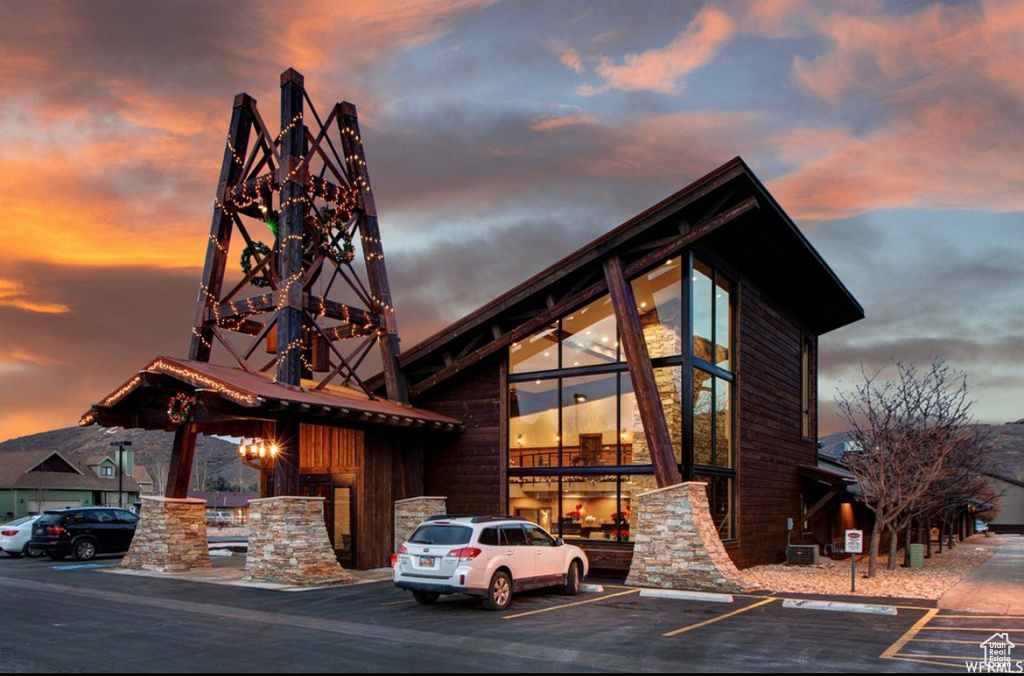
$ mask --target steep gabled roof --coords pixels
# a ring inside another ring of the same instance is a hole
[[[819,335],[864,318],[864,310],[739,156],[666,199],[634,217],[511,290],[400,354],[399,363],[409,382],[411,395],[418,396],[441,382],[608,291],[602,265],[612,255],[619,256],[628,277],[636,276],[691,246],[713,250],[716,257],[741,273],[770,299],[787,310],[809,330]],[[372,388],[381,386],[380,376],[370,381]]]

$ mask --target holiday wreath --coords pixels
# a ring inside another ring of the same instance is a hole
[[[191,419],[194,406],[196,402],[196,397],[188,395],[180,391],[170,400],[167,411],[168,416],[171,422],[178,425],[183,425]]]

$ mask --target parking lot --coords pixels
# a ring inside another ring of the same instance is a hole
[[[112,573],[120,559],[102,558],[88,564],[0,558],[0,602],[8,610],[0,640],[0,668],[4,671],[167,671],[323,671],[356,670],[383,671],[683,671],[964,671],[964,661],[983,657],[979,644],[998,630],[1017,637],[1024,632],[1024,619],[953,614],[920,604],[898,604],[896,616],[792,608],[782,597],[759,595],[735,596],[731,603],[647,597],[614,581],[596,581],[602,589],[571,597],[533,592],[517,596],[507,612],[487,612],[470,597],[445,597],[433,606],[421,606],[387,581],[292,592]],[[220,572],[242,565],[242,556],[214,560]]]

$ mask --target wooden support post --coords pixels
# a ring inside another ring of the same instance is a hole
[[[604,271],[618,325],[621,345],[625,354],[658,486],[662,488],[680,483],[681,479],[650,358],[646,344],[632,287],[625,277],[621,262],[617,255],[604,261]]]
[[[359,227],[370,292],[376,310],[382,314],[385,326],[379,341],[381,350],[386,391],[389,399],[409,404],[409,394],[406,380],[398,365],[400,343],[381,240],[377,213],[368,174],[355,105],[348,102],[342,102],[340,120],[342,132],[342,143],[349,175],[353,177],[354,187],[360,191],[363,206],[359,219]]]
[[[279,257],[279,275],[285,299],[278,316],[278,347],[277,382],[298,387],[302,376],[302,318],[303,224],[306,205],[304,201],[306,171],[303,154],[305,139],[303,112],[304,77],[292,68],[281,75],[281,119],[282,137],[280,147],[281,215],[279,227],[280,248]],[[286,496],[296,493],[278,493]]]
[[[233,224],[231,215],[226,213],[220,203],[224,198],[224,193],[227,186],[237,183],[242,177],[244,168],[234,155],[244,153],[248,147],[250,134],[253,124],[253,112],[256,101],[245,93],[236,95],[228,135],[229,145],[225,148],[217,194],[218,202],[214,212],[201,286],[198,293],[197,305],[189,351],[189,359],[204,362],[209,361],[212,344],[213,332],[206,324],[206,308],[219,304]]]
[[[276,428],[276,442],[278,446],[278,452],[273,465],[273,496],[299,496],[300,426],[296,419],[292,415],[278,420]]]
[[[197,432],[194,424],[189,423],[179,427],[175,432],[164,495],[168,498],[187,498],[191,477],[196,444]]]

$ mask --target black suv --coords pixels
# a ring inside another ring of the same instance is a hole
[[[71,554],[79,561],[89,560],[99,553],[127,552],[135,532],[138,516],[128,510],[109,507],[81,507],[47,511],[33,525],[30,547],[47,555],[52,559],[59,560]]]

